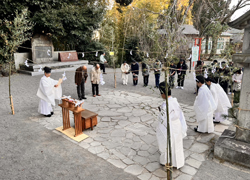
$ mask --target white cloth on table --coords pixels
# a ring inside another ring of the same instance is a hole
[[[184,166],[184,162],[185,158],[184,159],[183,143],[183,139],[186,135],[187,127],[185,119],[182,111],[178,103],[176,98],[168,97],[169,108],[170,132],[171,137],[172,161],[172,165],[178,169],[183,166]],[[156,129],[156,133],[160,154],[160,163],[163,164],[163,165],[167,163],[167,149],[166,151],[167,145],[167,123],[166,108],[166,104],[164,101],[161,107],[161,112],[158,117],[159,123]]]
[[[227,118],[223,118],[222,115],[228,115],[228,109],[232,107],[229,99],[227,95],[223,89],[219,84],[213,83],[211,81],[210,90],[212,94],[216,104],[217,104],[217,109],[214,111],[215,115],[215,120],[213,120],[217,122],[222,121],[223,121]]]
[[[196,119],[198,123],[198,131],[201,132],[205,133],[206,132],[210,133],[214,131],[213,118],[213,114],[216,109],[217,109],[217,105],[215,101],[211,92],[206,85],[203,84],[199,89],[198,94],[196,97],[194,104],[194,110],[196,115]]]
[[[38,112],[42,114],[45,112],[49,112],[47,111],[52,109],[51,105],[55,106],[55,99],[56,99],[60,100],[62,96],[62,89],[60,84],[58,87],[53,87],[59,82],[49,77],[43,76],[40,81],[39,87],[37,92],[37,96],[44,101],[40,101],[39,105]],[[47,115],[49,114],[45,114],[43,115]]]

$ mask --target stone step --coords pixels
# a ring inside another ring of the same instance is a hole
[[[78,69],[79,65],[79,64],[76,65],[72,67],[68,67],[64,68],[52,69],[52,71],[51,69],[52,73],[62,72],[66,71],[64,72],[71,71],[75,71],[77,67]],[[27,74],[32,76],[43,75],[44,73],[44,71],[38,72],[40,71],[32,71],[20,69],[19,71],[18,69],[18,73]],[[90,65],[84,64],[88,69],[92,68],[94,66]]]

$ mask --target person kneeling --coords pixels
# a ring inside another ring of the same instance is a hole
[[[187,126],[186,123],[185,118],[178,102],[176,98],[171,97],[171,90],[172,89],[168,88],[168,98],[169,118],[171,142],[172,162],[172,166],[176,167],[178,169],[184,166],[184,162],[185,158],[184,159],[183,142],[183,138],[186,137]],[[158,117],[159,123],[156,130],[156,134],[160,153],[160,164],[164,165],[170,162],[167,162],[167,157],[168,155],[166,150],[167,148],[167,125],[166,106],[166,102],[164,101],[161,106],[160,111],[160,113]],[[165,88],[165,82],[163,82],[159,84],[159,88],[162,98],[165,99],[167,98]]]

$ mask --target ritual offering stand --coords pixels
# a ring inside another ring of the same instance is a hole
[[[62,107],[62,111],[63,125],[63,130],[69,129],[71,126],[70,127],[70,122],[69,111],[72,111],[74,115],[75,129],[75,137],[84,133],[81,132],[83,131],[82,124],[81,112],[85,111],[84,110],[81,106],[82,106],[83,102],[79,104],[76,105],[77,102],[75,100],[66,98],[63,98],[62,100],[62,104],[59,104],[60,107]]]

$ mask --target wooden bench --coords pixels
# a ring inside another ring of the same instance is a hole
[[[97,118],[98,114],[95,113],[86,109],[85,110],[81,112],[82,120],[82,130],[84,130],[90,128],[91,128],[92,131],[93,129],[93,127],[97,125]]]

